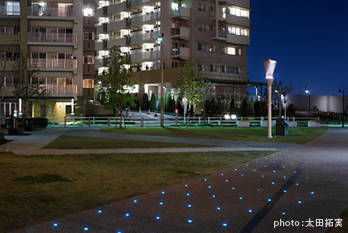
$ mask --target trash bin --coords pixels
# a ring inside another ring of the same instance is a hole
[[[288,127],[289,127],[287,123],[286,124],[285,120],[281,119],[277,119],[276,122],[276,135],[281,135],[288,136]]]

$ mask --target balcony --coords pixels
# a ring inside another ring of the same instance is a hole
[[[39,85],[47,90],[46,91],[46,92],[49,97],[76,97],[77,95],[77,85]]]
[[[150,32],[149,30],[149,32],[137,35],[136,35],[130,37],[131,39],[130,43],[131,45],[143,43],[155,42],[158,38],[160,34],[160,32],[158,31]]]
[[[160,57],[160,51],[151,51],[147,52],[137,53],[131,54],[131,61],[132,63],[144,61],[151,61],[155,59],[159,59]]]
[[[172,28],[171,31],[171,38],[174,39],[178,39],[189,40],[190,36],[190,28],[185,27],[182,27],[178,28]]]
[[[179,9],[173,10],[172,11],[172,18],[174,19],[178,19],[189,20],[191,14],[190,9],[191,8],[181,7],[177,8]]]
[[[216,31],[214,30],[210,32],[210,39],[220,40],[225,41],[227,40],[227,36],[228,32],[226,31],[219,30],[218,33],[218,35],[216,35]]]
[[[187,60],[190,58],[190,48],[184,47],[181,47],[177,48],[172,48],[171,51],[171,58],[176,58],[180,59]]]
[[[39,6],[35,5],[36,6],[29,6],[28,9],[28,17],[29,19],[33,19],[40,20],[40,19],[47,20],[55,20],[53,19],[70,21],[72,20],[77,23],[76,9],[72,7],[68,7],[64,8],[60,7],[47,7],[43,9],[41,8],[40,10]]]
[[[210,71],[202,71],[202,73],[205,77],[209,79],[220,80],[240,81],[243,81],[245,78],[245,76],[241,74],[229,73],[212,72]]]
[[[30,67],[37,68],[41,71],[65,71],[77,73],[77,59],[68,59],[44,58],[39,58],[41,59],[35,58],[32,58],[28,59],[28,66]]]
[[[131,0],[131,7],[139,6],[143,7],[141,6],[145,4],[149,4],[151,3],[155,4],[158,0]]]
[[[218,20],[221,21],[226,21],[227,16],[226,12],[220,11],[218,11]],[[211,20],[215,20],[216,18],[216,13],[214,12],[210,12],[210,18]]]
[[[122,37],[124,38],[118,38],[109,40],[107,44],[107,48],[109,49],[113,47],[114,46],[126,46],[127,44],[127,37]]]
[[[227,36],[227,42],[230,43],[244,45],[249,45],[250,43],[250,37],[246,36],[237,35],[228,33]]]
[[[245,27],[250,27],[250,19],[245,17],[239,17],[234,15],[228,14],[227,15],[227,23],[233,24],[235,25],[239,25]]]
[[[77,36],[76,34],[68,33],[45,33],[29,32],[28,35],[28,44],[33,45],[39,45],[48,46],[46,45],[55,46],[74,46],[74,48],[77,48]]]
[[[150,23],[154,23],[155,21],[160,19],[160,12],[151,12],[151,13],[144,15],[132,18],[131,19],[131,26],[134,26],[139,24]]]
[[[0,40],[2,45],[8,45],[19,44],[20,39],[20,35],[18,34],[14,34],[4,33],[0,32]]]

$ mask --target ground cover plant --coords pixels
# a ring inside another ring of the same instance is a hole
[[[185,147],[210,147],[205,145],[200,145],[180,143],[173,143],[155,142],[147,141],[125,140],[99,138],[79,137],[71,136],[60,136],[45,146],[44,149],[107,149],[130,148],[162,148]]]
[[[136,154],[104,154],[47,156],[20,157],[13,154],[5,153],[0,154],[0,214],[0,232],[7,232],[61,217],[114,202],[150,192],[208,175],[251,160],[257,157],[244,154],[257,154],[261,156],[275,152],[265,151],[259,152],[254,151],[250,152],[207,152]]]
[[[291,143],[304,144],[318,137],[326,132],[328,128],[309,128],[289,128],[289,136],[283,136],[275,135],[275,129],[272,129],[274,138],[271,139],[267,138],[267,128],[131,128],[120,130],[116,129],[104,128],[100,130],[103,132],[117,133],[126,134],[146,135],[165,136],[176,137],[199,138],[213,139],[232,140],[252,141],[265,142],[272,142]]]

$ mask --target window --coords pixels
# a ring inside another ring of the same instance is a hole
[[[202,11],[205,12],[206,10],[206,5],[201,3],[198,3],[198,11]]]
[[[7,15],[20,15],[20,2],[12,2],[8,1],[7,3],[6,1],[6,9]]]
[[[249,30],[245,28],[242,28],[234,26],[229,26],[228,29],[228,33],[234,34],[236,35],[249,36]]]
[[[239,17],[249,18],[249,11],[247,10],[242,9],[234,7],[230,7],[229,10],[230,14]]]
[[[214,64],[210,64],[210,72],[216,72],[216,65]]]
[[[93,9],[91,8],[87,8],[83,9],[83,16],[88,17],[94,16],[93,15]]]
[[[84,32],[84,40],[94,40],[94,33],[92,32]]]
[[[94,88],[94,80],[92,79],[84,79],[83,82],[83,88]]]
[[[216,52],[216,45],[207,44],[199,43],[198,44],[198,51],[202,51],[214,53]]]
[[[222,65],[222,73],[238,74],[240,74],[240,67],[236,67],[232,66]]]
[[[212,27],[214,26],[208,24],[202,23],[198,23],[198,31],[201,31],[210,32]]]
[[[233,55],[241,55],[241,50],[240,48],[230,47],[223,47],[222,53],[224,54]]]
[[[84,64],[94,64],[94,56],[84,56]]]

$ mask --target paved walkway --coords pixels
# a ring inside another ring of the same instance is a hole
[[[347,174],[348,156],[348,129],[330,129],[327,133],[307,144],[289,148],[263,158],[259,158],[249,162],[203,178],[125,200],[33,226],[15,233],[84,232],[96,232],[100,233],[113,232],[146,232],[188,232],[192,233],[239,232],[325,232],[327,228],[326,222],[334,222],[348,205],[348,178]],[[321,227],[321,219],[325,223]],[[294,226],[283,226],[289,224]]]
[[[15,140],[0,147],[0,149],[7,149],[18,155],[24,156],[37,155],[83,154],[90,153],[88,154],[95,153],[101,154],[106,153],[153,153],[180,152],[203,151],[228,151],[261,150],[276,150],[289,148],[294,146],[297,144],[289,143],[267,143],[244,141],[216,140],[210,139],[185,138],[173,137],[149,136],[138,135],[116,134],[106,133],[100,132],[99,128],[95,129],[77,128],[50,128],[48,129],[36,132],[29,136],[6,136],[7,139],[12,139]],[[67,136],[74,136],[98,138],[144,141],[166,142],[177,143],[197,144],[201,145],[214,146],[216,147],[177,148],[146,148],[124,149],[64,149],[40,149],[47,144],[63,134]]]

